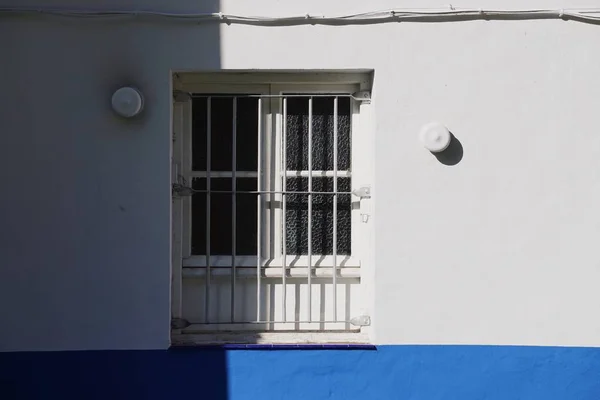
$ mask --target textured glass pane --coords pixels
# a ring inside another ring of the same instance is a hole
[[[309,99],[305,97],[291,97],[287,99],[286,144],[287,170],[308,170],[308,110]],[[334,97],[314,97],[313,102],[312,129],[312,170],[333,170]],[[338,102],[338,170],[350,170],[350,157],[351,141],[350,134],[351,122],[350,99],[346,97],[339,97]]]
[[[232,171],[233,120],[233,97],[211,97],[211,170],[216,171]],[[238,97],[236,107],[236,138],[237,146],[236,163],[238,171],[256,171],[257,161],[258,98]],[[194,171],[206,171],[207,147],[207,107],[208,101],[207,97],[199,97],[193,99],[192,108],[192,163]]]
[[[253,178],[237,179],[236,213],[236,255],[256,255],[257,204],[256,194],[240,193],[244,191],[256,191],[257,180]],[[232,255],[232,193],[216,193],[212,192],[210,196],[211,207],[210,212],[211,224],[210,228],[211,250],[211,255]],[[206,255],[206,193],[197,193],[192,196],[192,255]],[[213,179],[211,181],[211,191],[231,191],[231,185],[232,179]],[[195,190],[206,190],[206,178],[194,178],[192,185]]]
[[[286,202],[286,249],[288,254],[303,255],[308,254],[308,194],[288,194]],[[333,255],[333,194],[312,194],[312,254],[319,255]],[[337,253],[341,255],[351,255],[351,194],[338,195],[337,208]],[[313,192],[333,192],[333,178],[313,178]],[[287,178],[287,191],[308,191],[308,178]],[[350,192],[350,178],[338,178],[338,192]]]

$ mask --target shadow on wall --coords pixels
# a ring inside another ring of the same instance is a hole
[[[168,322],[168,265],[155,255],[165,250],[170,233],[160,223],[167,201],[164,195],[170,175],[167,154],[170,141],[161,123],[172,101],[164,83],[171,69],[216,69],[220,68],[220,25],[183,23],[159,20],[64,18],[47,16],[8,20],[0,29],[0,46],[3,50],[2,81],[6,96],[0,95],[0,131],[16,133],[5,136],[7,146],[0,146],[0,164],[5,184],[21,188],[24,175],[41,184],[32,191],[23,190],[24,199],[8,198],[0,199],[0,209],[12,211],[4,216],[0,235],[3,239],[2,266],[27,258],[31,261],[18,270],[0,267],[0,293],[14,301],[1,303],[2,327],[13,326],[19,329],[0,329],[0,349],[18,352],[0,354],[0,399],[168,399],[201,398],[220,400],[228,399],[226,358],[224,350],[190,350],[23,352],[32,349],[155,348],[164,338]],[[17,6],[56,9],[130,10],[141,9],[178,13],[219,12],[219,0],[127,1],[22,0]],[[127,85],[139,87],[148,101],[142,118],[131,122],[117,119],[110,110],[110,97],[116,88]],[[108,237],[119,245],[103,250],[98,257],[90,257]],[[37,210],[24,222],[16,229],[17,216],[26,210]],[[26,167],[17,173],[11,166],[18,158]],[[55,192],[40,202],[36,192]],[[158,221],[159,229],[150,229],[146,221]],[[99,271],[103,273],[99,279],[89,279]],[[27,104],[19,109],[13,104]]]
[[[0,398],[7,400],[59,398],[64,399],[171,399],[196,398],[222,400],[228,399],[225,351],[220,349],[209,349],[197,350],[187,349],[182,350],[124,351],[101,351],[5,353],[0,356]]]
[[[462,160],[464,151],[461,142],[457,139],[453,133],[451,133],[451,139],[449,144],[447,148],[439,153],[432,153],[440,163],[449,166],[453,166],[457,164]]]
[[[120,380],[124,389],[121,393],[123,398],[172,399],[194,398],[203,399],[226,400],[230,398],[228,390],[228,368],[225,348],[205,348],[182,347],[163,351],[147,352],[139,355],[134,352],[129,352],[130,366],[139,373],[140,379],[131,380],[125,379]],[[200,24],[186,23],[174,25],[170,23],[165,23],[165,29],[173,28],[172,37],[175,43],[165,43],[171,47],[163,50],[165,55],[171,54],[176,61],[168,67],[172,70],[184,70],[188,71],[209,69],[217,70],[221,67],[220,40],[220,24]],[[192,13],[220,12],[220,0],[201,0],[197,1],[179,0],[177,6],[170,1],[166,7],[170,11]],[[198,43],[205,50],[201,52],[186,52],[186,56],[182,58],[177,43],[190,43],[194,48]],[[127,376],[127,369],[124,367],[122,376]],[[111,395],[98,398],[110,398]]]

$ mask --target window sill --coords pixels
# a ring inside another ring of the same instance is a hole
[[[360,332],[267,332],[255,333],[249,332],[229,333],[206,333],[198,334],[172,333],[171,340],[171,346],[176,347],[218,346],[229,345],[251,347],[269,347],[284,346],[292,348],[323,346],[334,346],[340,348],[356,345],[365,346],[373,346],[369,341],[368,335]]]
[[[232,256],[226,255],[215,255],[209,257],[211,268],[231,268]],[[343,268],[348,267],[359,268],[361,264],[358,258],[346,255],[338,255],[335,263],[338,267]],[[285,263],[288,268],[297,267],[308,267],[308,256],[305,255],[299,256],[288,255],[285,259]],[[183,267],[206,267],[207,263],[206,256],[202,255],[194,255],[183,259]],[[324,256],[318,255],[312,255],[311,262],[312,267],[326,267],[331,268],[334,264],[333,256],[329,255]],[[256,268],[257,264],[257,256],[240,255],[236,257],[236,267],[251,267]],[[267,268],[281,268],[283,265],[283,257],[276,257],[278,258],[261,259],[261,266]]]
[[[207,267],[183,267],[182,272],[183,278],[202,278],[206,276],[208,271]],[[360,268],[356,267],[337,267],[337,277],[352,279],[360,279]],[[284,272],[284,268],[280,266],[261,267],[261,277],[266,278],[281,278]],[[286,278],[306,278],[308,275],[308,267],[287,267],[285,270]],[[313,267],[311,271],[312,277],[319,278],[332,278],[334,273],[333,267]],[[236,277],[241,278],[257,278],[257,267],[236,267]],[[232,272],[232,267],[212,267],[210,270],[210,277],[230,277]]]

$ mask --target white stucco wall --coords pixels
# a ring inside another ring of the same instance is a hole
[[[3,19],[0,28],[0,175],[4,193],[0,200],[0,350],[165,348],[169,344],[170,226],[170,70],[267,69],[325,69],[368,68],[375,70],[373,136],[375,153],[374,210],[375,238],[374,335],[376,343],[460,343],[600,346],[600,320],[594,316],[599,303],[600,257],[597,248],[600,226],[600,139],[596,124],[597,100],[600,89],[600,27],[570,21],[486,21],[334,27],[315,26],[277,27],[111,22],[28,17]],[[12,1],[17,6],[38,5],[204,12],[217,10],[243,15],[333,14],[416,6],[417,2],[308,0],[303,2],[225,0],[221,5],[208,2],[110,1],[53,1]],[[416,136],[421,125],[434,119],[446,124],[462,144],[465,157],[455,166],[442,165],[420,146]],[[109,106],[111,92],[123,84],[135,84],[144,91],[148,106],[142,119],[126,123],[114,117]],[[595,6],[594,1],[468,1],[454,6],[500,8]],[[440,6],[427,0],[417,6]]]

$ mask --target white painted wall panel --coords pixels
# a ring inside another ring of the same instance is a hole
[[[596,246],[600,232],[600,138],[596,124],[600,61],[600,27],[569,21],[484,21],[441,23],[409,23],[345,27],[310,26],[267,28],[244,26],[105,22],[23,18],[3,20],[0,26],[0,132],[0,175],[5,194],[0,199],[0,315],[2,319],[0,350],[163,348],[168,345],[170,250],[169,148],[170,114],[170,70],[374,68],[373,135],[375,153],[374,212],[375,236],[374,333],[376,343],[460,343],[600,346],[600,322],[594,316],[600,300],[596,286],[600,279],[600,258]],[[244,15],[337,14],[418,5],[414,2],[307,1],[294,3],[271,0],[248,2],[228,0],[222,5],[181,1],[167,5],[153,1],[70,3],[78,8],[138,8],[183,11],[222,11]],[[440,164],[418,141],[418,128],[434,119],[446,124],[464,146],[463,160],[453,167]],[[147,106],[143,118],[131,123],[117,120],[109,109],[111,91],[125,84],[135,84],[146,94]],[[498,8],[595,6],[594,2],[550,1],[473,1],[453,5]],[[44,6],[69,5],[69,2],[45,1]],[[42,3],[19,1],[18,6]],[[438,6],[428,1],[417,6]]]

